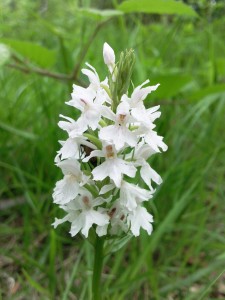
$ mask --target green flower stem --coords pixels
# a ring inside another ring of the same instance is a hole
[[[96,234],[95,251],[94,266],[93,273],[92,284],[93,300],[100,300],[102,299],[101,294],[101,278],[103,263],[103,254],[104,238],[100,237],[99,238]]]
[[[91,143],[92,142],[95,146],[96,145],[98,149],[102,149],[102,145],[99,139],[98,137],[97,139],[97,137],[93,135],[88,133],[84,133],[83,135],[89,139]]]

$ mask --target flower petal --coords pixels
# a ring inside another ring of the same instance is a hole
[[[144,162],[140,170],[140,174],[145,183],[149,186],[150,189],[152,189],[151,182],[152,179],[156,184],[160,185],[162,183],[162,179],[160,175],[153,169],[152,169],[148,163]]]
[[[134,212],[129,215],[128,216],[128,221],[130,222],[131,226],[131,231],[135,237],[140,235],[140,228],[141,228],[145,229],[148,233],[150,235],[152,231],[152,225],[153,219],[152,215],[147,212],[146,208],[139,206]]]
[[[79,183],[74,177],[69,175],[65,175],[63,179],[57,182],[55,187],[54,190],[53,195],[54,203],[60,204],[63,205],[69,202],[75,198],[78,195],[79,191]]]

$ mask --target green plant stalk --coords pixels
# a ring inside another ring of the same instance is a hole
[[[103,254],[104,238],[100,237],[99,238],[96,234],[95,251],[94,266],[93,273],[92,284],[93,300],[100,300],[102,299],[101,294],[101,277],[103,265]]]

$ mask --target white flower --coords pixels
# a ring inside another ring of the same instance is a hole
[[[71,93],[72,99],[68,102],[65,103],[72,106],[73,106],[80,110],[82,112],[84,112],[87,107],[86,107],[88,104],[93,106],[93,102],[96,96],[96,91],[94,90],[90,87],[86,88],[73,84],[73,90],[72,95]]]
[[[137,208],[130,213],[127,217],[127,219],[130,224],[131,228],[131,231],[135,237],[140,235],[140,228],[142,228],[146,230],[149,235],[151,234],[152,230],[152,226],[153,218],[151,214],[147,212],[146,208],[139,206]]]
[[[132,94],[130,99],[131,103],[131,107],[136,108],[134,107],[139,107],[143,105],[143,102],[147,96],[147,95],[153,91],[154,91],[158,88],[159,84],[153,85],[155,86],[148,86],[144,88],[141,88],[145,85],[151,81],[147,80],[146,81],[134,89],[133,93]]]
[[[147,114],[151,122],[155,122],[154,121],[161,116],[161,112],[157,110],[160,108],[160,105],[157,106],[155,106],[150,108],[146,110],[147,112]]]
[[[162,183],[162,179],[160,175],[153,169],[150,166],[147,162],[143,160],[140,164],[141,165],[140,174],[145,183],[147,184],[150,189],[150,190],[154,190],[153,189],[151,185],[151,180],[153,180],[156,184],[160,185]]]
[[[163,137],[157,135],[157,134],[155,131],[148,129],[144,127],[141,127],[140,129],[139,127],[140,133],[143,137],[144,141],[153,149],[153,151],[157,152],[161,152],[159,148],[160,148],[164,151],[165,151],[169,148],[168,147],[163,141]]]
[[[80,189],[79,182],[71,175],[65,175],[63,179],[57,182],[53,192],[53,195],[54,203],[61,204],[65,204],[69,202],[75,198],[79,192],[79,187]]]
[[[121,231],[124,232],[128,232],[129,228],[127,222],[127,215],[128,213],[126,209],[121,203],[118,198],[118,200],[116,200],[111,208],[108,213],[108,214],[110,218],[110,223],[111,227],[110,230],[110,234],[115,235],[117,235],[121,233]]]
[[[74,136],[78,136],[82,135],[85,130],[85,129],[82,128],[79,123],[71,118],[61,115],[60,116],[60,117],[68,121],[59,121],[58,124],[59,127],[64,130],[70,135]]]
[[[73,87],[72,100],[66,103],[80,110],[81,111],[81,115],[77,122],[79,125],[79,127],[83,128],[83,132],[89,128],[87,127],[89,127],[94,130],[98,127],[98,124],[101,118],[102,112],[105,108],[103,104],[106,100],[103,96],[103,90],[96,94],[96,93],[91,87],[85,88],[87,89],[74,85]],[[70,136],[73,137],[73,135],[71,132]],[[104,93],[105,97],[107,93]]]
[[[61,219],[55,218],[55,220],[52,224],[54,227],[55,228],[59,227],[57,226],[67,221],[71,222],[71,223],[77,218],[79,214],[77,210],[75,210],[67,208],[67,206],[60,206],[60,208],[61,208],[68,213],[65,217]],[[69,203],[69,205],[73,205],[73,201]]]
[[[64,178],[56,183],[56,185],[54,189],[53,194],[54,203],[58,204],[63,205],[69,202],[74,199],[78,194],[80,191],[80,187],[87,183],[89,177],[84,175],[80,169],[80,166],[77,160],[73,159],[68,159],[58,163],[57,166],[61,168],[63,172],[64,176]]]
[[[107,218],[108,222],[103,225],[97,225],[96,230],[97,235],[100,237],[106,235],[107,235],[107,231],[109,223],[109,220],[108,215],[106,211],[106,209],[100,208],[99,207],[98,212],[102,213],[100,214],[105,214],[103,215],[108,217]]]
[[[105,185],[104,185],[99,192],[100,196],[102,194],[108,193],[106,192],[112,191],[115,187],[116,186],[112,183],[109,184]]]
[[[143,125],[147,127],[149,130],[149,128],[152,129],[156,126],[152,123],[156,120],[154,119],[160,118],[161,112],[157,111],[160,107],[159,105],[148,109],[145,109],[143,106],[142,108],[140,107],[133,108],[131,111],[131,113],[134,119],[135,119]]]
[[[81,190],[81,194],[77,196],[75,200],[72,201],[68,204],[61,207],[69,214],[62,219],[56,219],[53,224],[55,228],[60,224],[66,221],[70,221],[72,223],[70,232],[73,237],[80,231],[87,238],[89,230],[93,224],[99,225],[98,231],[100,236],[107,233],[107,227],[105,227],[109,222],[109,217],[106,212],[106,211],[101,209],[97,210],[93,209],[97,206],[101,205],[105,200],[99,197],[94,199],[92,195],[86,190]],[[103,230],[100,228],[103,227]]]
[[[109,90],[108,80],[107,76],[105,80],[101,82],[99,78],[99,76],[94,67],[87,63],[85,64],[90,68],[88,69],[83,69],[81,70],[83,74],[84,74],[88,77],[90,84],[88,88],[91,89],[96,92],[96,98],[99,97],[104,100],[102,103],[104,102],[111,103],[111,100],[108,95],[106,91],[106,89]]]
[[[138,205],[140,203],[143,201],[150,200],[148,199],[152,198],[152,192],[151,192],[147,190],[143,189],[136,185],[134,185],[123,180],[121,184],[120,193],[120,203],[124,206],[130,211],[133,211]]]
[[[86,63],[86,65],[91,69],[83,69],[81,70],[83,74],[85,74],[88,78],[90,82],[89,88],[94,89],[92,90],[97,91],[101,88],[101,84],[97,71],[96,73],[96,69],[92,66],[90,64]]]
[[[92,149],[96,149],[96,146],[91,143],[88,140],[87,142],[87,138],[82,135],[83,136],[78,136],[74,138],[69,138],[65,141],[59,141],[62,146],[62,147],[58,152],[57,157],[61,157],[61,160],[69,158],[73,158],[78,159],[82,158],[82,150],[83,146],[86,146]]]
[[[147,95],[158,88],[159,84],[158,84],[154,86],[150,86],[143,88],[141,87],[144,85],[148,83],[149,83],[149,79],[142,84],[134,89],[130,99],[127,95],[123,95],[121,100],[122,102],[126,102],[128,104],[131,111],[131,115],[132,115],[134,119],[148,127],[153,128],[155,127],[155,125],[151,123],[157,118],[160,116],[160,112],[155,113],[156,110],[158,110],[159,106],[154,107],[149,109],[146,109],[143,102]]]
[[[62,147],[57,153],[57,155],[55,161],[58,161],[58,158],[61,158],[61,160],[68,158],[72,158],[79,159],[81,155],[80,152],[80,144],[83,144],[81,139],[80,143],[76,139],[70,138],[65,141],[59,141],[59,142],[62,146]]]
[[[135,159],[134,166],[139,167],[140,167],[140,174],[145,183],[147,184],[151,191],[153,189],[151,185],[151,180],[153,180],[158,185],[162,183],[162,179],[160,175],[153,169],[151,167],[147,161],[146,161],[152,154],[156,153],[148,144],[144,144],[142,139],[142,141],[136,146],[133,156],[134,161]]]
[[[108,67],[111,73],[112,73],[115,65],[115,55],[113,50],[105,41],[103,48],[103,58],[105,63]]]
[[[86,88],[74,84],[70,102],[65,103],[80,111],[76,121],[71,118],[60,115],[63,119],[58,124],[60,128],[67,132],[68,138],[60,142],[61,148],[57,153],[55,160],[57,166],[61,168],[64,175],[63,179],[57,182],[53,194],[53,199],[67,214],[61,219],[55,218],[54,227],[69,220],[71,224],[70,235],[75,236],[80,232],[87,238],[91,226],[98,236],[103,236],[108,234],[117,235],[124,233],[139,236],[141,227],[151,235],[153,218],[141,202],[148,201],[153,197],[154,191],[152,185],[152,181],[159,185],[162,181],[160,175],[152,169],[147,160],[151,155],[167,150],[167,146],[163,141],[163,137],[159,136],[155,130],[155,120],[160,117],[159,105],[146,109],[144,103],[147,96],[158,88],[159,84],[152,86],[147,86],[149,80],[136,87],[131,94],[126,93],[121,98],[121,91],[126,87],[121,87],[123,72],[130,75],[129,65],[133,59],[128,52],[120,56],[120,61],[116,63],[113,49],[105,42],[103,49],[103,59],[109,70],[109,77],[102,81],[95,68],[86,63],[87,68],[82,69],[82,73],[87,77],[90,83]],[[127,177],[134,178],[137,172],[138,176],[133,180],[127,183]],[[124,64],[126,68],[116,68]],[[89,162],[92,157],[98,158]],[[141,187],[144,182],[146,189]],[[133,184],[138,181],[138,185]]]
[[[115,183],[116,187],[120,187],[123,173],[124,174],[130,177],[134,177],[136,172],[136,168],[130,163],[125,161],[122,159],[117,157],[116,151],[113,145],[107,145],[102,149],[104,150],[95,150],[91,152],[90,156],[86,157],[83,161],[87,161],[92,157],[96,156],[97,157],[105,157],[106,160],[92,171],[93,177],[93,179],[99,181],[104,179],[109,176],[113,181]]]
[[[109,222],[109,216],[105,213],[98,211],[94,210],[94,207],[99,205],[103,203],[104,199],[101,198],[93,199],[90,193],[89,197],[86,195],[82,195],[79,200],[80,207],[78,207],[81,211],[78,217],[72,223],[70,232],[72,236],[74,236],[81,230],[82,234],[86,237],[88,236],[89,229],[91,228],[93,224],[97,224],[100,227],[107,225]],[[105,228],[104,226],[104,232],[101,232],[100,228],[99,231],[100,235],[106,233]]]
[[[125,144],[130,145],[128,146],[134,147],[135,146],[137,142],[137,138],[135,133],[129,130],[129,124],[131,123],[132,119],[129,112],[129,106],[127,103],[123,102],[118,105],[116,114],[108,117],[116,123],[114,125],[110,125],[106,127],[101,128],[99,134],[99,138],[106,141],[110,143],[114,143],[115,147],[117,151],[123,148]]]

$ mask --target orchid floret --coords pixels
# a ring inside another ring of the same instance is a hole
[[[144,206],[143,202],[147,203],[153,198],[156,186],[162,184],[162,178],[152,167],[147,160],[152,156],[168,149],[167,145],[163,142],[163,137],[157,134],[155,122],[161,115],[159,105],[146,108],[145,103],[147,97],[158,88],[159,84],[149,86],[149,79],[129,92],[134,62],[134,50],[128,50],[122,53],[118,62],[116,62],[114,50],[108,44],[104,42],[103,53],[103,59],[109,71],[108,76],[101,82],[101,78],[94,67],[87,63],[85,68],[81,70],[90,82],[86,88],[74,84],[71,99],[66,104],[72,107],[72,114],[76,110],[77,119],[60,115],[59,127],[66,132],[67,138],[59,142],[61,147],[57,152],[55,163],[62,170],[63,178],[56,183],[53,193],[53,201],[66,213],[62,219],[55,218],[53,225],[55,228],[65,222],[70,222],[71,226],[70,231],[71,236],[75,236],[80,232],[86,239],[91,229],[100,237],[105,236],[119,236],[123,233],[135,236],[139,236],[141,230],[145,230],[150,235],[152,231],[153,217]]]

